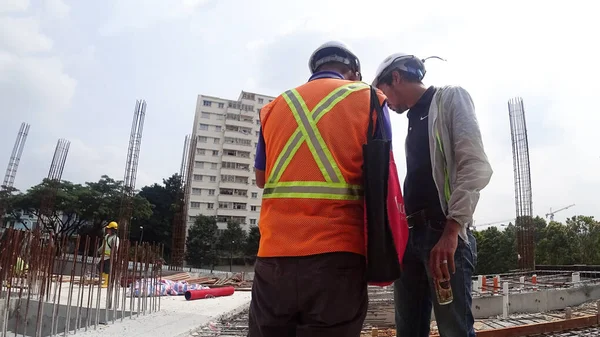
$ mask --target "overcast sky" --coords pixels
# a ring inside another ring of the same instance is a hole
[[[475,217],[476,224],[515,218],[513,170],[507,100],[517,95],[524,98],[530,144],[534,208],[536,215],[571,204],[577,205],[556,215],[556,221],[577,214],[600,216],[600,157],[598,91],[599,66],[596,48],[600,27],[594,2],[572,0],[551,5],[546,1],[393,1],[317,0],[294,1],[190,0],[0,0],[0,168],[3,174],[21,121],[32,124],[14,186],[24,191],[46,176],[58,137],[72,141],[63,178],[78,183],[98,180],[103,173],[122,180],[135,100],[143,97],[148,102],[136,187],[157,182],[179,170],[184,135],[191,131],[197,94],[236,99],[242,89],[274,96],[305,81],[309,75],[307,60],[314,49],[326,40],[339,39],[350,45],[361,60],[365,80],[370,83],[377,65],[392,52],[405,52],[422,56],[439,55],[449,61],[428,60],[425,82],[433,85],[458,84],[469,90],[474,100],[487,152],[494,170],[492,181],[483,192]],[[403,145],[407,127],[406,115],[393,115],[394,143],[401,179],[405,172]]]

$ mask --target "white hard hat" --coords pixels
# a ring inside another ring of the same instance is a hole
[[[343,43],[336,41],[329,41],[318,47],[312,54],[309,60],[309,67],[311,74],[315,72],[317,68],[326,63],[333,62],[338,62],[347,65],[352,70],[360,73],[360,63],[355,54],[351,52],[349,48]]]
[[[385,58],[382,62],[377,69],[373,83],[372,81],[372,86],[376,87],[381,79],[382,78],[390,73],[394,70],[399,70],[407,72],[415,75],[421,80],[424,76],[426,72],[423,61],[413,55],[402,53],[395,53]],[[416,60],[416,68],[412,66],[407,67],[406,62],[410,60]]]

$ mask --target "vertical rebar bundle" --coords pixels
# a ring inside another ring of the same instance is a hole
[[[128,239],[130,231],[130,222],[132,215],[132,198],[134,194],[141,143],[146,109],[146,100],[136,100],[136,102],[132,124],[125,170],[123,186],[123,194],[120,211],[119,220],[119,235],[121,239]]]
[[[9,188],[13,186],[21,156],[23,151],[30,127],[30,125],[24,122],[23,122],[20,127],[9,161],[2,186],[2,188]]]
[[[70,146],[70,141],[63,139],[59,139],[57,143],[51,165],[49,171],[48,175],[48,179],[57,181],[61,180],[68,153]]]
[[[98,256],[98,248],[104,245],[98,237],[78,237],[74,239],[64,236],[57,239],[45,235],[39,227],[31,231],[22,231],[8,228],[0,237],[0,301],[11,305],[0,305],[0,336],[66,336],[80,329],[97,328],[99,324],[108,324],[132,315],[146,315],[160,310],[158,296],[166,294],[161,286],[162,280],[162,245],[152,245],[145,243],[140,247],[139,254],[132,256],[132,244],[125,240],[111,250],[110,256]],[[97,266],[110,262],[111,267],[108,286],[102,285]],[[136,254],[139,249],[136,242],[135,248]],[[131,296],[130,302],[124,299]],[[135,258],[130,262],[130,256]]]
[[[523,100],[520,98],[512,98],[508,103],[511,132],[513,157],[515,190],[516,221],[517,233],[517,244],[519,257],[518,264],[519,269],[527,270],[531,270],[535,268],[534,229],[532,218],[533,213],[532,194],[529,151],[526,122]]]
[[[172,270],[182,270],[183,266],[185,250],[186,226],[187,215],[186,208],[186,202],[188,199],[186,194],[188,183],[191,180],[188,174],[194,167],[190,164],[194,162],[193,153],[195,150],[196,142],[191,140],[190,135],[186,135],[185,139],[180,172],[181,182],[177,196],[177,210],[174,215],[172,230],[172,238],[171,261],[168,267]]]
[[[45,191],[41,201],[40,210],[40,214],[37,220],[38,227],[42,225],[45,220],[48,224],[49,219],[52,215],[54,208],[54,202],[60,180],[61,181],[70,145],[70,142],[64,139],[59,139],[57,143],[47,178],[48,187]]]

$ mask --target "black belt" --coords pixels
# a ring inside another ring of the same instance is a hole
[[[424,209],[413,213],[407,216],[407,221],[410,228],[417,227],[421,227],[427,224],[428,221],[445,221],[446,219],[444,214],[439,211],[432,211],[428,209]]]

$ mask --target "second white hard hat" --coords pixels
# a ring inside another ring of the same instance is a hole
[[[354,53],[343,43],[336,41],[329,41],[318,47],[312,54],[309,60],[309,68],[312,74],[323,64],[331,62],[338,62],[346,65],[352,70],[360,73],[360,62]]]

